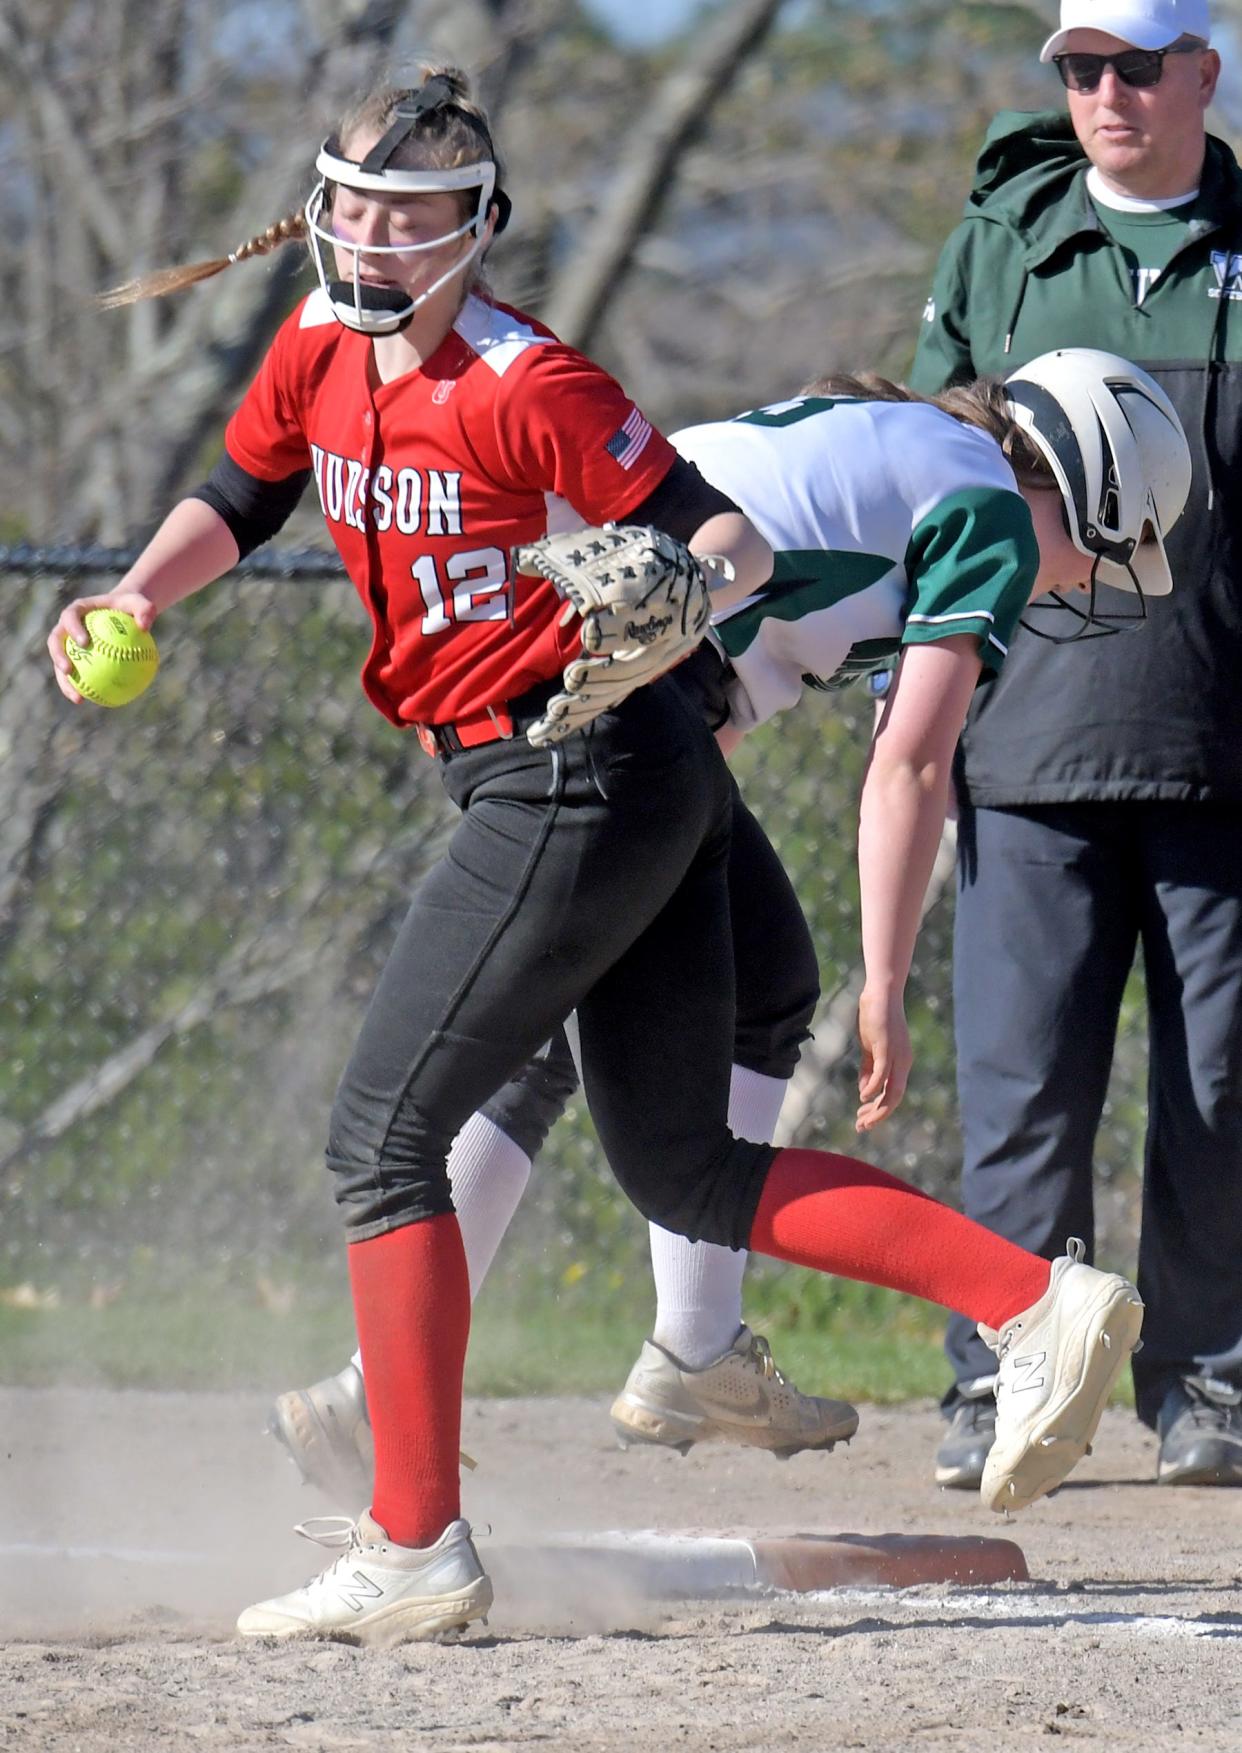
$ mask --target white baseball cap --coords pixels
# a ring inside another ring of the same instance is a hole
[[[1068,33],[1078,29],[1092,29],[1112,35],[1138,48],[1147,49],[1165,48],[1183,36],[1191,36],[1209,42],[1211,26],[1208,0],[1061,0],[1060,29],[1049,38],[1041,50],[1040,61],[1046,63],[1063,50]]]

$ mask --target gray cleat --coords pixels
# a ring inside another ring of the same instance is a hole
[[[1160,1409],[1158,1425],[1160,1440],[1157,1475],[1161,1485],[1242,1486],[1242,1387],[1206,1376],[1186,1376],[1171,1387]]]
[[[858,1413],[848,1403],[802,1394],[776,1367],[767,1341],[743,1326],[729,1351],[703,1369],[689,1370],[651,1340],[646,1342],[610,1412],[621,1446],[642,1442],[668,1447],[685,1455],[696,1442],[719,1439],[768,1450],[783,1459],[805,1449],[832,1449],[837,1441],[849,1441],[858,1429]]]
[[[979,1490],[987,1457],[995,1438],[996,1408],[993,1377],[984,1377],[956,1386],[956,1397],[949,1414],[949,1426],[936,1452],[934,1481],[944,1489]]]

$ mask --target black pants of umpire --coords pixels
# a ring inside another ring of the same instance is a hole
[[[1242,1382],[1242,807],[1162,802],[1093,802],[1019,809],[965,808],[960,819],[954,979],[958,1083],[964,1139],[963,1206],[968,1215],[1048,1258],[1073,1234],[1093,1245],[1093,1151],[1108,1082],[1123,991],[1139,945],[1144,959],[1149,1014],[1148,1107],[1138,1285],[1147,1307],[1143,1348],[1133,1364],[1139,1416],[1154,1427],[1161,1400],[1178,1375],[1196,1373]],[[968,1322],[952,1317],[945,1346],[958,1383],[992,1374],[995,1360]]]

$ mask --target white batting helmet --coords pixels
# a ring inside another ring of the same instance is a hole
[[[1015,422],[1026,431],[1050,464],[1063,494],[1070,536],[1077,548],[1094,560],[1094,581],[1147,596],[1168,595],[1173,585],[1163,542],[1184,509],[1191,483],[1191,457],[1184,430],[1169,397],[1145,371],[1117,355],[1093,349],[1067,348],[1040,355],[1006,379],[1004,388]]]

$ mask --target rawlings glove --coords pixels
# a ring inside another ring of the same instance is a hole
[[[536,748],[562,740],[680,661],[701,641],[711,616],[707,578],[701,563],[680,543],[658,530],[636,526],[610,525],[547,538],[515,550],[514,561],[518,571],[547,577],[568,600],[566,618],[575,612],[582,617],[581,642],[585,657],[569,663],[564,673],[565,689],[550,700],[544,714],[525,734]]]
[[[538,749],[560,741],[616,706],[638,687],[657,678],[668,669],[668,659],[659,647],[646,647],[599,657],[573,660],[564,670],[564,688],[549,700],[541,717],[526,732],[528,741]]]

